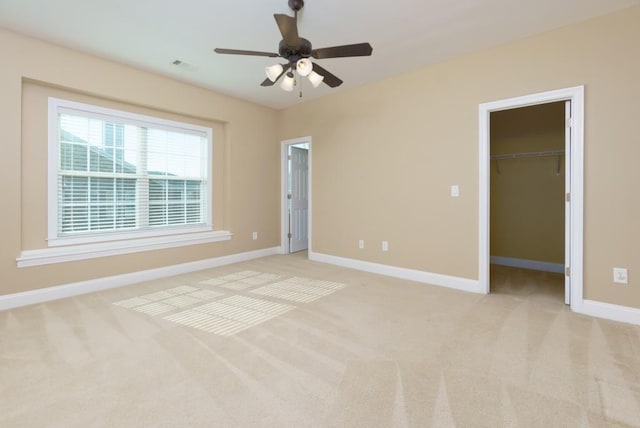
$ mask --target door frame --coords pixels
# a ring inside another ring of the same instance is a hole
[[[289,244],[288,233],[289,231],[288,212],[288,147],[294,145],[302,144],[304,143],[308,144],[308,251],[310,255],[312,251],[312,136],[308,136],[291,139],[281,141],[281,239],[280,254],[289,254]]]
[[[571,300],[570,306],[573,311],[581,312],[583,304],[583,208],[584,174],[584,85],[560,89],[479,104],[479,288],[480,292],[488,294],[490,290],[490,245],[489,241],[490,233],[490,112],[561,101],[571,101],[572,113],[570,159],[571,166],[569,187],[571,191],[571,220],[569,228],[565,228],[565,236],[569,233],[571,246],[570,267],[571,288],[570,292]]]

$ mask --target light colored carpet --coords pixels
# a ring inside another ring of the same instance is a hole
[[[575,427],[640,426],[640,327],[576,315],[563,305],[563,276],[502,267],[492,267],[492,294],[483,296],[399,280],[308,261],[303,254],[272,257],[0,313],[0,427],[514,427]]]

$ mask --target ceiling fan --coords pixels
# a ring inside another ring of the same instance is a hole
[[[287,91],[292,91],[295,85],[295,76],[294,72],[301,76],[306,76],[315,88],[323,82],[330,87],[336,87],[342,84],[342,80],[308,58],[321,59],[343,57],[368,56],[372,55],[372,46],[368,43],[362,43],[314,49],[310,41],[298,36],[297,15],[304,5],[304,0],[288,0],[288,5],[294,12],[294,17],[283,14],[273,14],[282,36],[279,46],[278,53],[218,48],[213,50],[219,54],[228,54],[271,57],[275,58],[282,57],[288,61],[283,64],[276,64],[265,68],[266,78],[260,86],[273,86],[286,72],[286,75],[280,84],[281,88]]]

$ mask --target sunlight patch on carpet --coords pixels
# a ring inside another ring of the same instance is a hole
[[[212,278],[198,282],[203,286],[212,286],[262,296],[266,299],[237,295],[228,296],[224,291],[195,287],[186,285],[148,293],[112,303],[117,306],[152,316],[160,316],[167,321],[223,336],[230,336],[282,315],[297,308],[291,304],[267,300],[273,298],[300,303],[312,302],[344,288],[346,284],[301,277],[294,277],[283,279],[281,275],[250,270],[246,270]]]
[[[228,298],[198,306],[182,312],[164,317],[165,320],[223,336],[230,336],[274,318],[295,309],[294,306],[240,296],[234,296]]]
[[[142,295],[144,296],[131,298],[113,302],[114,305],[149,315],[160,315],[171,311],[181,309],[193,305],[202,303],[224,295],[224,293],[216,291],[200,289],[196,287],[186,286],[181,286]]]
[[[315,280],[307,278],[295,277],[289,279],[264,286],[251,291],[253,293],[260,295],[268,296],[298,302],[306,303],[315,301],[322,297],[327,296],[345,287],[345,284],[326,281]]]

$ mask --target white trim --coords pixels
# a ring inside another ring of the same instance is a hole
[[[58,117],[59,99],[50,97],[48,100],[48,154],[47,187],[48,191],[47,198],[47,241],[57,238],[58,222],[58,183],[57,179],[59,160],[59,128]]]
[[[492,264],[526,269],[556,273],[564,273],[564,263],[556,263],[516,258],[496,256],[490,256],[490,263]]]
[[[72,246],[99,243],[111,241],[119,241],[118,246],[127,246],[128,242],[144,238],[178,235],[186,235],[200,233],[213,232],[212,227],[208,226],[194,225],[184,225],[173,227],[163,227],[151,230],[147,229],[141,230],[106,232],[101,233],[99,232],[87,234],[83,232],[77,236],[67,236],[59,238],[48,239],[47,243],[49,247]]]
[[[638,325],[640,325],[640,309],[618,305],[588,300],[584,300],[582,304],[582,308],[579,312],[586,315],[622,322]]]
[[[110,289],[171,276],[242,262],[272,255],[279,254],[280,247],[269,248],[208,259],[143,271],[102,278],[30,291],[0,296],[0,310],[4,310],[80,295],[98,291]]]
[[[489,170],[490,154],[489,150],[490,130],[490,112],[566,100],[572,101],[572,116],[571,151],[566,155],[571,157],[571,200],[572,204],[570,232],[571,240],[571,309],[580,313],[583,302],[583,206],[584,154],[584,85],[557,90],[479,104],[479,258],[479,288],[485,293],[489,292],[489,188]]]
[[[281,248],[282,254],[289,254],[288,233],[288,198],[287,200],[288,190],[287,186],[288,184],[288,146],[300,144],[308,144],[308,232],[308,253],[311,254],[312,250],[312,179],[312,136],[307,136],[281,141]]]
[[[564,242],[564,262],[566,267],[570,263],[571,257],[571,233],[567,233],[567,228],[570,228],[572,218],[571,213],[572,202],[565,197],[564,206],[564,227],[565,231]],[[564,101],[565,112],[564,119],[565,119],[564,134],[564,139],[565,153],[571,154],[572,132],[572,101]],[[565,156],[564,162],[565,168],[564,177],[565,193],[571,193],[571,156]],[[564,279],[564,301],[565,305],[571,305],[571,277],[565,274]]]
[[[478,202],[479,208],[479,265],[478,269],[479,281],[479,286],[485,294],[489,294],[490,274],[489,265],[490,245],[489,241],[490,211],[489,189],[490,169],[490,153],[489,149],[490,133],[490,112],[481,104],[479,110],[479,198]]]
[[[105,242],[90,244],[48,248],[32,250],[23,250],[16,260],[18,268],[89,259],[117,255],[118,255],[185,246],[230,240],[232,235],[230,231],[214,231],[210,232],[165,236],[114,242]]]
[[[59,112],[71,114],[81,114],[85,116],[107,121],[117,120],[120,123],[125,123],[133,125],[149,125],[147,126],[170,131],[174,131],[179,130],[180,132],[203,137],[208,137],[211,131],[210,128],[189,123],[161,118],[122,110],[104,107],[57,98],[53,97],[49,97],[49,107],[55,107],[54,116]],[[53,118],[56,122],[58,118]]]
[[[479,286],[479,282],[476,280],[439,274],[375,263],[354,259],[344,258],[326,254],[309,252],[309,259],[315,261],[382,275],[408,280],[475,293],[483,293]]]

